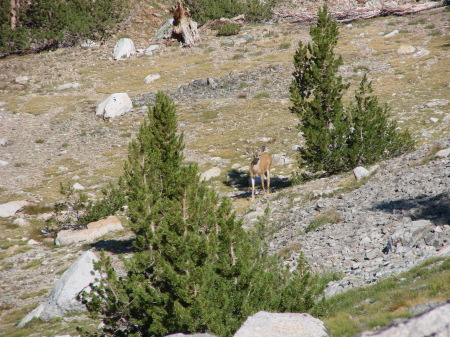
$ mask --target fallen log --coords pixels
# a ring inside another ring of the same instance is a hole
[[[432,9],[444,6],[444,1],[434,1],[420,4],[402,5],[403,6],[384,5],[380,8],[373,8],[368,6],[352,8],[342,11],[334,11],[330,13],[339,23],[349,23],[354,21],[386,16],[393,15],[400,16],[413,14]],[[296,14],[287,14],[275,13],[276,16],[287,19],[292,18],[292,23],[303,22],[311,22],[317,20],[317,15],[308,13]]]
[[[353,21],[393,15],[398,16],[408,15],[413,14],[432,9],[444,6],[444,1],[437,1],[435,2],[429,2],[421,4],[394,6],[390,4],[381,6],[381,9],[375,10],[371,10],[367,11],[367,8],[360,8],[356,10],[351,13],[333,13],[339,23],[348,23]]]

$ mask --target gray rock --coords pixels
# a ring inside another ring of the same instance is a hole
[[[306,313],[272,313],[261,311],[249,317],[234,335],[234,337],[296,337],[300,336],[305,337],[324,337],[328,336],[325,326],[322,321]]]
[[[214,167],[201,174],[200,179],[206,181],[207,181],[215,177],[216,177],[220,176],[221,172],[220,168],[216,167]]]
[[[446,149],[445,149],[438,151],[435,155],[435,156],[440,157],[446,157],[450,156],[450,148]]]
[[[98,272],[94,271],[93,263],[98,260],[95,254],[91,250],[82,254],[69,269],[63,274],[61,278],[51,291],[45,302],[32,311],[19,323],[17,327],[21,328],[34,318],[36,318],[47,321],[54,317],[60,317],[70,312],[85,311],[86,309],[84,305],[76,299],[77,295],[92,283],[99,277]]]
[[[27,84],[29,81],[30,80],[28,76],[19,76],[15,78],[15,82],[19,84]]]
[[[396,324],[380,331],[370,332],[365,332],[359,335],[361,337],[421,337],[425,336],[444,337],[450,336],[450,303],[447,303],[418,316],[411,318],[404,322]]]
[[[146,76],[144,80],[144,83],[148,84],[151,83],[156,80],[160,79],[160,74],[152,74],[147,76]]]
[[[0,146],[6,147],[4,146],[8,145],[8,140],[5,138],[0,138]]]
[[[166,39],[170,38],[172,34],[173,28],[173,18],[169,19],[158,29],[153,38],[153,40]]]
[[[400,33],[399,32],[398,30],[395,30],[383,36],[386,37],[391,37],[396,35]]]
[[[144,50],[144,54],[148,56],[152,56],[154,51],[156,51],[160,49],[160,46],[158,45],[152,45],[150,46],[146,49]]]
[[[427,56],[431,53],[428,50],[424,49],[419,49],[413,56],[416,58],[425,57],[423,56]]]
[[[81,84],[77,82],[72,82],[70,83],[66,83],[61,85],[56,88],[58,90],[65,90],[75,88],[77,88],[81,86]]]

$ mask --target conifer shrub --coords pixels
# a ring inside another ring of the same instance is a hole
[[[241,14],[245,14],[246,20],[253,21],[261,21],[269,19],[272,15],[272,9],[275,3],[275,0],[270,0],[262,2],[259,0],[185,0],[185,5],[190,9],[193,19],[198,23],[203,24],[211,20],[216,20],[222,18],[232,18]]]
[[[232,23],[224,23],[226,24],[219,25],[217,29],[217,35],[220,36],[230,36],[239,34],[240,30],[240,26],[238,24]]]
[[[17,19],[15,27],[12,26],[10,16],[11,0],[0,0],[0,54],[6,55],[12,53],[34,52],[59,47],[72,46],[84,39],[90,39],[98,41],[109,37],[126,13],[126,2],[122,0],[104,0],[100,1],[88,0],[69,1],[57,0],[25,1],[18,0]]]
[[[316,277],[310,274],[304,260],[299,261],[298,270],[291,272],[274,256],[267,254],[267,247],[263,244],[264,233],[262,229],[252,232],[246,232],[232,210],[230,199],[219,197],[217,193],[199,179],[198,169],[195,164],[188,165],[183,162],[183,135],[178,133],[175,106],[165,94],[157,93],[155,106],[149,109],[148,121],[144,122],[136,139],[130,143],[129,152],[121,182],[128,206],[129,226],[135,234],[134,252],[130,258],[123,259],[126,273],[118,275],[112,267],[111,259],[103,253],[96,267],[104,276],[98,283],[91,285],[92,290],[81,297],[94,317],[101,317],[104,324],[102,331],[89,334],[93,336],[161,336],[173,333],[195,333],[208,332],[225,337],[231,336],[248,316],[262,310],[284,312],[309,312],[321,309],[321,297],[325,283],[316,282]]]
[[[334,48],[337,44],[339,32],[337,24],[327,12],[327,5],[318,10],[318,23],[310,26],[310,32],[312,42],[305,45],[300,41],[294,56],[294,67],[293,78],[290,88],[292,105],[291,112],[297,115],[300,121],[298,128],[303,135],[306,144],[299,149],[301,160],[301,164],[315,171],[322,171],[329,174],[350,170],[359,165],[372,163],[378,160],[398,155],[411,149],[415,145],[407,131],[402,133],[397,131],[396,123],[389,121],[388,106],[380,107],[376,97],[368,95],[373,92],[366,76],[362,79],[359,90],[355,95],[356,103],[348,107],[344,107],[342,98],[349,86],[338,73],[339,67],[343,64],[342,57],[334,55]]]

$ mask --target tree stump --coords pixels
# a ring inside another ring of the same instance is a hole
[[[181,42],[184,46],[188,47],[192,47],[200,42],[200,37],[197,28],[197,23],[190,18],[190,13],[189,9],[184,7],[184,4],[182,0],[178,0],[176,5],[173,10],[173,26],[172,37],[176,39]]]

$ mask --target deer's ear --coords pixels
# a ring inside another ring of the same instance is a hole
[[[253,151],[251,149],[247,148],[246,151],[247,154],[252,155],[253,155]]]
[[[261,153],[265,152],[266,148],[267,147],[263,146],[259,149],[260,154]]]

